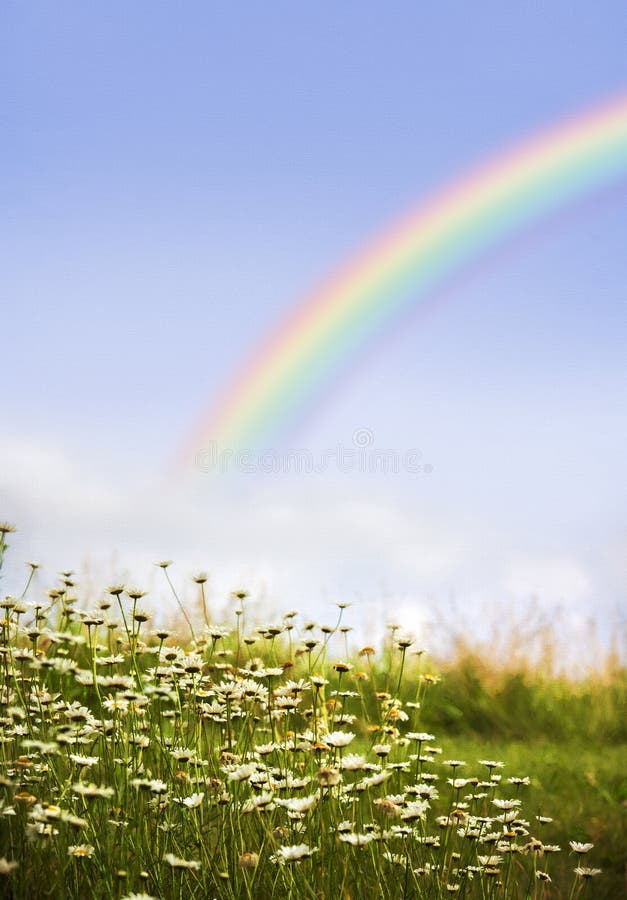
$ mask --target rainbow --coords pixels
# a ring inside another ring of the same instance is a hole
[[[220,448],[268,448],[282,429],[379,333],[409,309],[426,300],[445,279],[507,237],[578,198],[606,186],[627,173],[627,96],[622,96],[526,140],[446,187],[377,239],[304,299],[259,349],[200,423],[190,443],[193,453],[213,442]]]

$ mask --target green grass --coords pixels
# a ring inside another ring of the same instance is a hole
[[[595,843],[593,864],[603,870],[603,875],[589,885],[588,895],[609,900],[622,897],[625,891],[625,837],[627,821],[627,774],[625,768],[626,745],[594,744],[578,741],[566,742],[537,739],[530,726],[527,740],[506,742],[457,735],[454,739],[455,750],[464,758],[471,760],[483,755],[498,756],[507,761],[507,771],[529,774],[531,778],[530,795],[542,813],[553,817],[552,840],[567,850],[569,840]],[[574,863],[572,854],[565,853],[554,856],[551,869],[556,886],[568,886]]]
[[[118,586],[87,603],[69,573],[47,594],[35,591],[29,580],[23,596],[0,601],[0,858],[0,895],[13,898],[121,898],[135,895],[168,898],[389,898],[602,898],[616,900],[625,889],[621,840],[625,823],[625,672],[611,656],[584,680],[550,675],[547,665],[503,664],[461,646],[454,657],[437,665],[392,630],[383,646],[348,652],[342,609],[335,627],[324,631],[289,614],[274,627],[254,628],[246,595],[234,595],[228,629],[212,625],[201,578],[196,583],[199,617],[185,608],[180,635],[153,630],[142,612],[144,599]],[[579,865],[602,869],[602,874],[585,880],[572,872]],[[595,845],[580,857],[569,849],[571,840]],[[9,532],[0,527],[0,566]],[[536,879],[535,871],[550,873],[551,882]]]

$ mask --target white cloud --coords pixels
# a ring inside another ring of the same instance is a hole
[[[591,578],[580,563],[575,559],[564,557],[548,557],[546,558],[526,558],[513,561],[508,566],[504,580],[504,587],[507,592],[519,597],[535,596],[552,601],[579,603],[589,597],[591,588]]]
[[[99,589],[119,577],[149,589],[154,605],[172,603],[162,573],[153,564],[163,557],[176,561],[171,574],[183,591],[193,589],[188,577],[203,568],[209,572],[212,601],[220,606],[234,587],[247,587],[277,613],[295,608],[319,621],[332,621],[336,600],[356,601],[346,620],[352,625],[382,628],[392,617],[421,637],[430,619],[446,629],[456,606],[481,626],[480,610],[487,599],[513,608],[536,594],[546,607],[564,602],[572,610],[573,622],[598,591],[599,566],[583,562],[574,554],[542,554],[527,535],[499,537],[497,522],[475,518],[473,528],[393,496],[369,493],[360,485],[321,480],[300,482],[244,477],[234,481],[200,480],[179,486],[138,485],[132,489],[87,468],[69,454],[16,440],[6,442],[0,454],[0,518],[14,519],[20,530],[12,542],[9,562],[21,583],[23,561],[33,557],[47,566],[40,579],[47,585],[62,566],[82,571],[82,583]]]
[[[48,447],[22,439],[9,438],[5,436],[0,451],[0,488],[4,502],[20,503],[29,506],[36,505],[41,514],[60,513],[64,516],[97,516],[113,509],[119,502],[119,496],[108,486],[86,477],[81,464],[55,447]]]

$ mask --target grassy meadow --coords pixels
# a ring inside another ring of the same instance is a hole
[[[339,603],[336,622],[328,626],[304,621],[295,611],[258,625],[245,591],[233,594],[227,621],[214,621],[202,573],[194,579],[194,605],[181,604],[168,561],[162,562],[164,584],[178,603],[178,617],[169,626],[153,625],[148,596],[129,585],[110,585],[96,597],[85,597],[70,571],[45,591],[32,580],[37,566],[29,563],[22,595],[0,597],[0,896],[15,898],[213,898],[343,900],[366,898],[619,898],[625,891],[624,846],[627,781],[625,774],[625,672],[616,654],[606,653],[592,672],[577,678],[555,672],[547,655],[532,663],[512,653],[507,663],[490,656],[490,649],[459,644],[449,659],[436,661],[396,625],[380,645],[352,647],[349,610]],[[13,528],[0,524],[0,569]]]

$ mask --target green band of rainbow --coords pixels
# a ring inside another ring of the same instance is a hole
[[[220,447],[251,448],[269,446],[276,435],[367,342],[403,312],[421,302],[451,274],[508,236],[577,198],[601,188],[627,174],[627,97],[623,96],[526,141],[452,184],[419,208],[367,248],[327,282],[306,298],[257,352],[200,425],[192,442],[193,452],[213,441]]]

